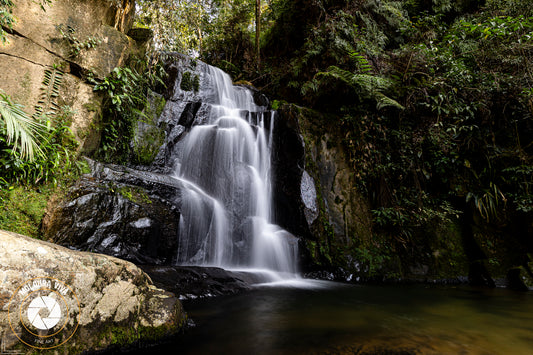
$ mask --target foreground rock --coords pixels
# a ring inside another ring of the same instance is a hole
[[[0,231],[0,324],[2,349],[30,353],[38,348],[51,349],[58,354],[70,354],[107,349],[114,346],[127,346],[143,340],[155,340],[174,333],[185,323],[185,315],[178,299],[171,293],[156,288],[146,274],[133,264],[110,256],[74,251],[52,244],[5,231]],[[42,298],[49,310],[41,309],[35,314],[31,310],[38,308]],[[58,306],[62,312],[52,310],[50,304]]]

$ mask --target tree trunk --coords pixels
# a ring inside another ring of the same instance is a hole
[[[261,15],[261,0],[256,0],[256,7],[255,11],[256,23],[256,32],[255,36],[256,54],[256,59],[257,67],[259,70],[261,65],[260,50],[260,35],[261,27],[260,29]]]

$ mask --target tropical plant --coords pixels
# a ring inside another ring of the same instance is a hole
[[[100,158],[108,161],[123,162],[128,161],[136,122],[144,116],[143,110],[148,104],[148,91],[153,89],[157,86],[164,87],[163,78],[166,74],[161,63],[157,61],[150,64],[144,59],[134,59],[129,67],[117,67],[104,80],[90,79],[95,85],[93,91],[100,91],[105,95],[104,104],[106,108],[105,117],[103,124],[102,138],[99,152]]]
[[[23,106],[13,102],[7,94],[0,89],[0,136],[3,136],[5,144],[10,147],[13,153],[18,153],[22,159],[33,161],[36,154],[44,154],[37,143],[37,138],[42,137],[42,132],[47,127],[35,120],[31,117],[23,110]]]
[[[330,77],[341,81],[347,84],[351,87],[355,89],[362,99],[370,99],[376,101],[376,108],[379,110],[386,107],[395,107],[399,109],[404,109],[404,107],[395,100],[383,94],[383,91],[387,90],[393,85],[393,81],[391,79],[374,75],[363,73],[354,73],[340,68],[336,66],[330,66],[327,71],[317,73],[316,78],[326,78]]]
[[[12,14],[12,9],[14,5],[11,0],[0,0],[0,42],[5,43],[7,40],[6,33],[4,28],[11,29],[14,23],[15,23],[15,19]]]

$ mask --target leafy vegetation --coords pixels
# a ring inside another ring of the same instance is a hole
[[[24,160],[34,161],[35,151],[42,156],[42,151],[36,140],[45,126],[28,116],[21,105],[13,102],[10,97],[0,90],[0,145],[5,149],[11,146],[11,151],[7,154]]]
[[[0,164],[2,168],[2,174],[0,178],[0,228],[35,237],[41,236],[39,231],[41,220],[46,210],[47,202],[52,195],[59,193],[73,182],[79,175],[86,170],[86,163],[78,159],[76,149],[78,145],[69,129],[72,112],[68,107],[63,107],[58,111],[53,120],[48,116],[41,116],[38,123],[26,114],[20,105],[16,105],[16,112],[38,127],[38,143],[33,142],[38,153],[33,155],[19,153],[20,147],[16,147],[15,140],[9,140],[5,129],[0,130]],[[2,117],[7,117],[2,111]]]
[[[103,92],[105,96],[104,103],[105,110],[100,149],[97,154],[103,161],[125,162],[129,161],[132,149],[138,150],[139,146],[132,145],[132,141],[137,121],[146,116],[143,110],[149,106],[148,99],[149,95],[148,91],[164,85],[163,79],[166,74],[160,61],[150,65],[144,60],[134,59],[129,66],[115,68],[112,73],[101,81],[93,78],[89,79],[95,84],[94,90]],[[156,134],[152,139],[158,139]]]
[[[68,57],[72,59],[78,57],[83,50],[87,50],[95,47],[101,43],[101,40],[96,37],[92,36],[87,37],[84,41],[80,40],[76,34],[76,29],[71,26],[62,24],[55,26],[59,32],[67,42],[70,51]]]

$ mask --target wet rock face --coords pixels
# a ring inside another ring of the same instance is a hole
[[[142,266],[142,268],[151,278],[157,286],[173,293],[181,300],[212,297],[235,294],[251,289],[251,284],[257,281],[253,279],[251,274],[228,271],[220,268],[210,267],[188,266]]]
[[[23,337],[25,322],[13,322],[13,309],[19,307],[14,303],[21,286],[29,280],[38,278],[52,281],[51,286],[46,292],[63,289],[55,287],[55,280],[67,287],[61,297],[57,296],[56,299],[61,308],[61,323],[65,322],[65,334],[59,332],[52,339],[57,343],[65,342],[53,350],[55,354],[68,354],[79,353],[83,350],[100,350],[116,345],[125,345],[149,338],[155,340],[154,334],[162,336],[176,332],[185,323],[185,314],[178,299],[172,294],[155,287],[148,276],[132,263],[105,255],[74,251],[60,246],[12,233],[0,231],[0,280],[2,281],[0,291],[0,329],[5,330],[2,340],[2,350],[12,350],[17,353],[34,353],[36,349],[23,345],[18,336],[30,343],[30,338]],[[68,307],[62,307],[61,298]],[[31,292],[38,292],[35,286]]]
[[[105,166],[101,164],[95,164],[92,176],[85,176],[72,188],[67,199],[54,209],[43,221],[44,236],[51,241],[81,250],[103,253],[138,263],[163,264],[171,263],[175,253],[179,226],[180,189],[178,184],[169,177],[137,171],[116,166]]]
[[[274,129],[273,156],[272,166],[273,166],[274,205],[276,206],[275,217],[275,222],[295,235],[306,238],[311,237],[303,206],[301,184],[305,166],[305,151],[303,138],[300,133],[300,129],[298,121],[295,116],[286,114],[280,112],[276,119]]]

